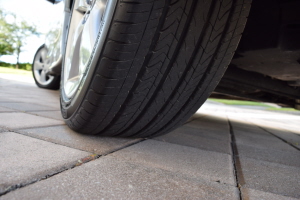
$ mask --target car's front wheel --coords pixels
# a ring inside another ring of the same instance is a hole
[[[182,124],[200,107],[217,85],[232,57],[240,39],[250,7],[250,1],[224,0],[213,0],[209,1],[189,0],[99,0],[90,1],[75,0],[72,11],[67,42],[62,75],[61,102],[61,111],[69,127],[76,131],[88,134],[96,134],[114,136],[150,137],[166,133]]]

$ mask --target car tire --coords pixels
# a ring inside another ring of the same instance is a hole
[[[236,49],[245,26],[251,3],[250,1],[222,0],[201,1],[197,0],[120,0],[115,3],[111,19],[104,23],[110,23],[103,44],[97,46],[85,71],[82,75],[82,79],[72,96],[66,96],[65,86],[61,90],[61,110],[67,124],[73,130],[86,134],[96,134],[104,136],[137,137],[152,137],[167,133],[181,125],[192,115],[193,115],[206,100],[217,85],[231,60]],[[63,79],[62,85],[66,84],[67,79]],[[67,73],[63,68],[63,76]]]
[[[52,89],[56,90],[59,89],[60,85],[60,76],[56,76],[48,75],[46,73],[47,58],[46,57],[47,53],[47,49],[44,44],[43,46],[40,46],[35,55],[34,58],[32,66],[32,71],[35,82],[38,87],[46,89]]]

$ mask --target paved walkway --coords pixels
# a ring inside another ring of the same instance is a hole
[[[300,199],[300,113],[286,114],[240,107],[226,106],[218,103],[208,102],[183,126],[164,136],[146,140],[140,139],[108,138],[81,135],[68,129],[61,118],[59,110],[59,92],[40,89],[31,82],[20,82],[0,77],[0,156],[1,160],[0,169],[0,199],[159,199]]]

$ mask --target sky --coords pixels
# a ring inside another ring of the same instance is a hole
[[[30,24],[35,24],[38,31],[42,33],[46,33],[49,29],[55,20],[62,16],[61,9],[62,3],[54,5],[49,2],[45,0],[0,0],[0,8],[6,11],[11,12],[16,14],[17,18],[20,18],[26,21]],[[45,35],[41,34],[39,37],[35,36],[27,39],[27,45],[23,47],[24,51],[20,55],[20,63],[27,62],[32,63],[34,55],[37,49],[44,43],[45,39]],[[15,56],[1,56],[0,60],[6,62],[15,63],[16,61]]]

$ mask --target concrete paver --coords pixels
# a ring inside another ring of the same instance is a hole
[[[175,130],[170,133],[169,134],[154,138],[156,140],[157,140],[170,143],[182,145],[196,148],[211,151],[215,151],[217,152],[231,154],[231,146],[229,142],[220,140],[212,139],[205,137],[201,137],[201,135],[191,134],[190,133],[190,129],[188,126],[184,126],[180,128]]]
[[[300,152],[295,149],[296,150],[291,151],[292,149],[287,153],[286,151],[276,150],[272,149],[260,148],[246,145],[242,145],[238,144],[237,147],[239,156],[242,157],[252,158],[258,160],[271,162],[281,164],[298,167],[300,168]]]
[[[37,111],[35,112],[28,112],[28,113],[37,115],[38,116],[46,117],[49,118],[59,120],[64,120],[62,116],[61,117],[61,112],[59,111]]]
[[[57,110],[57,109],[50,107],[49,107],[45,105],[41,105],[29,103],[4,103],[0,102],[0,106],[16,110],[28,112],[29,111],[45,111],[49,110],[49,111],[53,110]]]
[[[64,122],[57,120],[47,118],[33,115],[25,113],[20,113],[14,112],[12,113],[1,113],[0,118],[0,127],[2,127],[12,129],[16,129],[33,127],[46,126],[57,125],[64,124]]]
[[[4,196],[2,199],[43,199],[45,194],[51,194],[51,199],[140,199],[227,199],[231,200],[238,199],[238,192],[237,188],[231,186],[187,178],[158,168],[154,168],[131,163],[111,156],[107,156],[68,171],[62,173],[44,181],[23,188]]]
[[[0,112],[13,112],[17,110],[15,110],[4,107],[0,106]]]
[[[47,142],[26,136],[11,132],[0,133],[0,155],[1,159],[0,172],[0,178],[1,182],[0,187],[0,194],[17,185],[25,185],[31,182],[57,172],[61,170],[75,165],[77,160],[90,155],[90,153],[77,150]]]
[[[298,110],[296,115],[295,111],[291,113],[290,114],[277,112],[263,111],[259,110],[259,111],[248,110],[250,111],[246,112],[240,112],[244,110],[235,109],[234,113],[230,112],[230,117],[235,119],[242,118],[246,121],[252,122],[253,124],[262,126],[263,127],[267,127],[275,129],[283,129],[292,132],[296,134],[300,134],[299,123],[300,113]],[[245,115],[247,112],[247,116],[245,116]]]
[[[208,151],[204,151],[199,149],[163,142],[152,140],[147,140],[111,154],[111,155],[119,159],[126,160],[136,163],[140,164],[170,171],[192,177],[198,177],[212,181],[217,182],[230,184],[235,186],[235,179],[233,173],[233,169],[231,156],[227,154],[220,153]]]
[[[277,139],[279,138],[274,137],[265,131],[263,130],[251,130],[251,127],[249,127],[249,130],[241,130],[238,128],[236,128],[234,124],[232,125],[235,133],[236,138],[242,142],[243,141],[247,142],[247,140],[270,140],[276,142],[280,141]],[[249,142],[251,143],[249,144],[255,144],[253,143]],[[247,126],[247,125],[248,124],[244,125]]]
[[[299,116],[300,116],[299,112],[296,116],[296,114],[292,114],[288,115],[286,114],[282,115],[276,114],[279,115],[279,119],[268,120],[266,119],[262,120],[252,119],[250,120],[257,125],[262,125],[262,126],[281,130],[280,129],[292,132],[298,134],[296,135],[300,135],[300,130],[298,125],[299,121]],[[287,120],[288,122],[289,120],[289,125],[287,126],[285,125]],[[283,119],[285,120],[282,120]]]
[[[243,195],[243,199],[254,200],[288,200],[297,200],[297,198],[290,197],[279,195],[273,193],[265,192],[257,190],[246,188],[242,188],[241,190]]]
[[[259,190],[280,195],[292,197],[296,198],[300,198],[299,186],[300,184],[300,168],[291,166],[274,163],[253,159],[247,158],[240,158],[241,162],[241,166],[244,178],[244,183],[243,187]]]
[[[294,152],[294,148],[287,144],[283,142],[279,139],[271,135],[268,135],[267,138],[264,136],[263,135],[259,136],[254,136],[256,135],[251,133],[253,132],[244,133],[240,132],[233,127],[233,129],[235,133],[235,137],[236,141],[237,144],[251,146],[255,148],[264,148],[272,150],[292,151],[293,152]]]
[[[0,127],[0,133],[3,132],[7,132],[8,130]]]
[[[18,130],[20,133],[37,138],[63,145],[82,150],[94,153],[101,155],[106,154],[119,149],[123,147],[139,141],[139,139],[119,138],[102,137],[86,135],[80,134],[75,132],[70,129],[65,125],[63,126],[56,126],[40,128],[24,129]]]
[[[268,127],[264,127],[264,130],[269,131],[267,132],[271,133],[280,138],[300,149],[300,134],[296,134],[286,130],[284,130],[280,128],[276,128],[276,129]]]
[[[208,102],[183,126],[166,135],[147,140],[102,137],[78,134],[67,128],[61,117],[59,109],[59,91],[38,89],[33,82],[28,83],[9,80],[0,75],[0,155],[2,159],[0,166],[0,199],[94,199],[98,198],[121,199],[264,199],[299,199],[300,159],[298,142],[300,137],[300,113],[284,114],[261,110],[225,105],[215,102]]]
[[[300,184],[300,151],[288,144],[284,142],[279,138],[267,132],[263,124],[259,127],[253,124],[254,119],[245,117],[241,118],[231,117],[232,129],[235,137],[239,163],[238,170],[238,177],[239,183],[242,187],[241,194],[247,198],[270,199],[274,195],[280,195],[279,199],[288,197],[293,198],[300,198],[299,186]],[[261,191],[267,193],[256,193],[253,191]],[[287,133],[287,131],[282,131],[281,134]]]
[[[207,116],[205,117],[191,121],[192,122],[186,124],[183,126],[178,128],[177,130],[184,130],[186,133],[198,136],[204,137],[208,139],[214,139],[216,140],[230,142],[230,138],[229,127],[228,123],[227,118],[219,118],[218,120],[214,121],[214,119],[210,119],[212,118]],[[185,130],[188,128],[188,131]],[[201,129],[198,128],[201,127]],[[223,124],[226,123],[228,124]]]
[[[217,136],[215,138],[221,140],[219,139],[224,140],[222,139],[230,140],[230,138],[228,135],[221,132],[220,131],[220,130],[224,130],[225,131],[229,130],[229,126],[228,121],[226,115],[223,115],[226,113],[224,113],[220,116],[221,115],[213,116],[212,118],[211,114],[201,118],[198,119],[200,120],[194,120],[187,124],[185,125],[192,127],[193,127],[199,131],[199,127],[202,127],[201,130],[206,137],[213,135]],[[209,136],[206,135],[207,131],[209,131]]]
[[[58,98],[56,101],[51,100],[51,98],[50,99],[44,99],[46,98],[41,96],[43,95],[47,97],[49,95],[41,94],[40,95],[40,96],[33,95],[29,95],[25,97],[21,97],[16,95],[17,97],[12,98],[8,98],[4,99],[1,103],[21,103],[24,105],[11,105],[23,111],[25,110],[27,111],[31,111],[50,110],[50,111],[54,110],[59,111],[60,109],[59,102]],[[38,107],[37,109],[33,107],[32,108],[32,104],[40,105],[44,105],[46,107],[42,108]],[[57,93],[52,98],[56,97],[58,95],[58,91]],[[25,105],[28,104],[29,104],[29,106]]]

